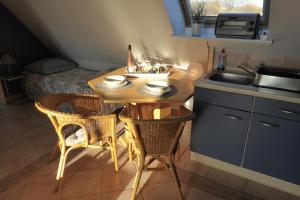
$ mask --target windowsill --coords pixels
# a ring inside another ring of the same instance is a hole
[[[202,32],[200,36],[184,35],[174,35],[174,34],[172,35],[176,37],[189,38],[195,38],[210,41],[214,41],[231,42],[241,43],[254,44],[258,44],[271,45],[273,42],[273,40],[268,40],[250,39],[246,39],[228,38],[217,38],[214,31],[215,31],[214,27],[212,28],[208,28],[204,27],[206,28],[202,28]]]

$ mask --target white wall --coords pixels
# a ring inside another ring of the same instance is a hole
[[[193,38],[180,38],[172,36],[172,29],[165,10],[162,0],[47,0],[1,0],[34,34],[35,34],[50,48],[58,54],[72,59],[77,61],[83,66],[91,68],[102,69],[108,68],[112,66],[125,65],[127,57],[127,44],[132,44],[136,54],[142,51],[164,57],[175,63],[186,63],[204,60],[207,58],[206,42]],[[274,44],[270,46],[260,45],[211,43],[210,45],[224,46],[231,51],[261,54],[300,56],[300,39],[299,35],[300,27],[298,20],[300,19],[300,0],[271,0],[270,26],[269,27],[274,40]]]

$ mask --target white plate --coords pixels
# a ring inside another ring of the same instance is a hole
[[[123,84],[124,84],[125,80],[125,77],[124,76],[116,75],[110,75],[112,76],[108,76],[104,78],[103,82],[106,84],[111,86],[112,87],[118,87]]]

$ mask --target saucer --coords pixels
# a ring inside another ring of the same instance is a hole
[[[167,97],[171,96],[175,94],[177,90],[176,89],[174,86],[170,86],[166,88],[163,92],[156,92],[148,90],[146,86],[144,86],[139,89],[139,91],[140,93],[147,96],[156,97]]]
[[[115,86],[111,86],[113,85],[108,84],[105,82],[100,82],[96,84],[96,87],[99,89],[117,89],[131,86],[133,84],[129,81],[125,80],[122,84]]]
[[[151,81],[147,83],[146,82],[145,89],[148,90],[150,92],[161,93],[165,93],[170,91],[170,86],[168,81]]]
[[[171,91],[171,87],[164,87],[163,89],[161,88],[153,90],[152,89],[152,88],[146,85],[142,88],[145,92],[152,94],[154,94],[161,95],[167,93]]]
[[[108,76],[104,78],[103,82],[108,85],[110,85],[110,87],[118,87],[122,85],[126,80],[127,79],[123,76],[117,75],[110,75],[112,76]]]

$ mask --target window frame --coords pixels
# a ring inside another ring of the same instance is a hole
[[[189,0],[179,0],[182,10],[186,27],[190,27],[191,25],[191,8]],[[268,27],[269,21],[270,10],[271,4],[271,0],[264,0],[263,9],[263,14],[261,18],[260,23],[261,27]],[[206,16],[204,17],[205,21],[204,22],[205,26],[210,27],[214,27],[217,20],[217,16]]]

